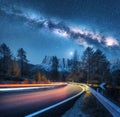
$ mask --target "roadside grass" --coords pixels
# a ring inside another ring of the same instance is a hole
[[[80,103],[80,108],[82,111],[83,112],[87,115],[89,115],[91,117],[112,117],[112,116],[105,108],[91,93],[89,90],[86,90],[86,92],[82,98],[81,105]]]

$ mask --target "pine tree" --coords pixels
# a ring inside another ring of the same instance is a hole
[[[72,73],[77,73],[79,68],[79,64],[78,55],[77,51],[75,51],[73,56],[72,63]]]
[[[65,58],[62,59],[63,63],[63,68],[65,68]]]
[[[86,75],[87,79],[87,82],[91,80],[91,75],[93,67],[93,54],[94,52],[92,48],[89,47],[87,48],[86,49],[83,53],[82,60],[83,65],[84,73],[87,73],[87,77]]]
[[[27,67],[28,63],[27,65],[28,61],[26,55],[26,53],[24,49],[22,48],[21,47],[18,51],[18,60],[20,64],[20,70],[21,68],[20,72],[21,70],[21,76],[26,75],[28,70],[28,65]]]
[[[102,52],[101,50],[97,49],[94,53],[94,73],[98,81],[101,82],[107,80],[107,78],[109,74],[110,64],[106,57]]]
[[[52,59],[52,65],[51,69],[52,67],[51,72],[51,80],[56,81],[57,81],[58,77],[58,60],[56,56],[53,56]]]
[[[9,72],[10,66],[12,59],[11,58],[12,56],[10,48],[4,43],[2,45],[1,43],[0,50],[0,71],[4,74],[8,74]]]
[[[70,63],[71,63],[71,74],[69,76],[68,80],[75,81],[77,82],[80,81],[79,73],[80,74],[79,72],[80,62],[79,60],[77,51],[75,51],[72,59]]]

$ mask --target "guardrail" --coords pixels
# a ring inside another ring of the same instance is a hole
[[[118,106],[114,104],[102,95],[101,94],[97,92],[93,89],[90,87],[88,87],[91,92],[101,103],[101,105],[102,103],[104,107],[115,117],[120,117],[120,107],[118,107]]]
[[[92,88],[88,86],[85,84],[83,84],[79,83],[79,84],[84,86],[89,89],[94,96],[98,99],[101,104],[103,104],[103,105],[113,116],[114,117],[120,117],[120,107],[118,107],[118,106],[114,104],[102,95],[96,91]]]
[[[114,116],[112,117],[120,117],[120,107],[119,107],[110,101],[102,95],[96,91],[92,88],[88,86],[85,84],[80,83],[76,83],[74,84],[78,84],[85,87],[85,88],[90,90],[92,94],[96,97],[101,104]]]

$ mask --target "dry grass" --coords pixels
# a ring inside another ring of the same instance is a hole
[[[84,113],[90,115],[90,117],[112,117],[112,116],[103,106],[91,93],[89,90],[87,90],[83,97],[83,99],[81,103],[80,108]]]

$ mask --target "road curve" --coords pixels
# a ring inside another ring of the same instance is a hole
[[[62,101],[72,96],[73,96],[82,91],[82,90],[79,86],[71,84],[67,84],[69,85],[63,87],[47,90],[39,91],[41,90],[35,90],[23,92],[19,92],[5,93],[0,93],[0,116],[3,117],[22,117],[28,115],[37,111],[45,108],[52,105]]]

